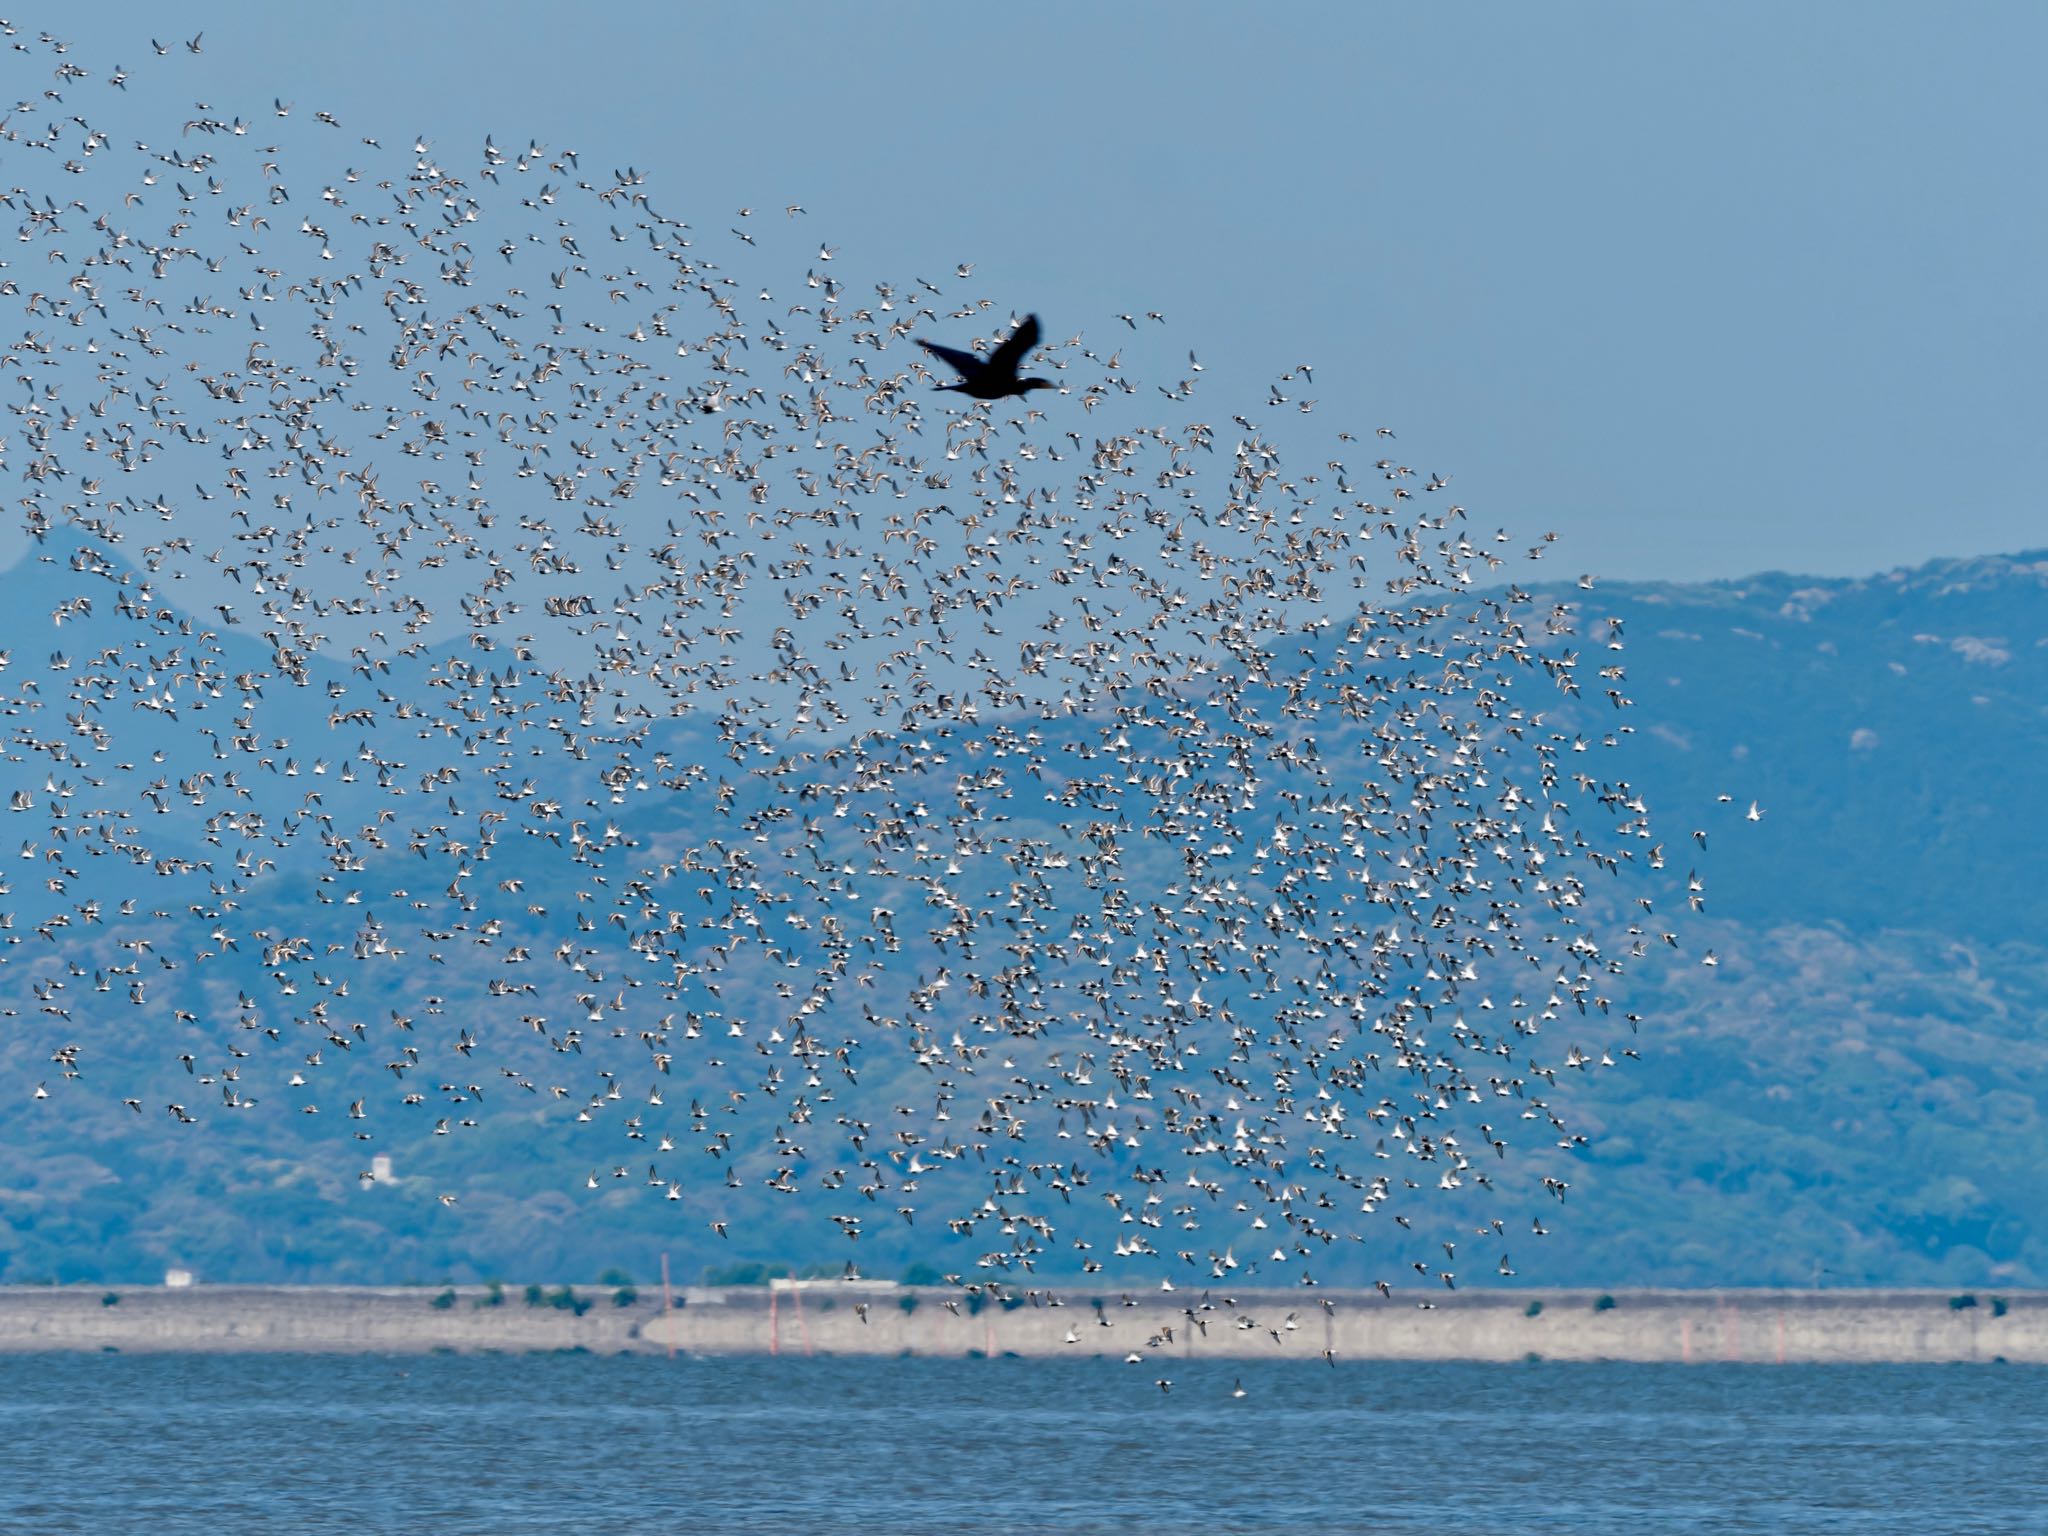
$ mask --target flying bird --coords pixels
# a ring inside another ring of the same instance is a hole
[[[938,386],[942,390],[958,391],[980,400],[993,400],[1056,387],[1051,380],[1041,377],[1019,378],[1019,370],[1026,356],[1037,346],[1042,332],[1037,315],[1027,315],[1013,333],[984,359],[965,351],[920,339],[919,345],[954,368],[961,375],[958,383]]]

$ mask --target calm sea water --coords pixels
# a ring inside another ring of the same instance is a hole
[[[467,1357],[0,1357],[0,1530],[42,1533],[594,1533],[1244,1532],[1619,1536],[1689,1533],[2048,1533],[2048,1370],[2028,1367],[1845,1367],[1172,1363],[1170,1393],[1154,1385],[1159,1369],[1080,1361],[702,1361],[554,1356]]]

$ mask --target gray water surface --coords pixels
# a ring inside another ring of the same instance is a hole
[[[0,1529],[10,1532],[558,1533],[815,1532],[1382,1533],[1386,1536],[1677,1536],[1681,1533],[2048,1533],[2048,1370],[2033,1367],[1516,1365],[1172,1362],[1170,1392],[1158,1389],[1159,1362],[968,1360],[677,1360],[584,1357],[76,1356],[0,1357]]]

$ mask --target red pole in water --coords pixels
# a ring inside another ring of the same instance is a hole
[[[799,1326],[801,1338],[806,1358],[811,1358],[813,1353],[811,1342],[801,1300],[801,1289],[793,1288],[791,1292]]]
[[[673,1361],[675,1350],[672,1329],[673,1300],[670,1279],[669,1255],[664,1251],[661,1261],[664,1306],[664,1320],[667,1327],[667,1358]]]

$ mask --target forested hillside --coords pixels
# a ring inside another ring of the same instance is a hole
[[[1526,1166],[1569,1181],[1535,1233],[1517,1203],[1511,1279],[1475,1272],[1471,1284],[2048,1284],[2038,1213],[2048,1208],[2048,900],[2039,877],[2048,848],[2039,790],[2048,777],[2048,556],[1940,564],[1853,582],[1762,576],[1743,583],[1615,585],[1565,592],[1585,625],[1620,619],[1632,709],[1618,718],[1595,696],[1559,709],[1566,728],[1634,727],[1623,760],[1674,865],[1697,869],[1705,910],[1653,914],[1678,940],[1630,975],[1616,1001],[1640,1019],[1630,1058],[1559,1081],[1554,1095],[1590,1133],[1583,1147],[1534,1147]],[[524,1022],[569,1000],[509,997],[486,1013],[422,1019],[440,1034],[490,1039],[491,1078],[460,1048],[422,1070],[441,1093],[416,1116],[375,1111],[391,1085],[384,1056],[329,1047],[316,1114],[283,1085],[275,1054],[252,1050],[245,1075],[220,1082],[222,1033],[241,1018],[262,1048],[247,981],[260,957],[224,951],[201,980],[162,981],[142,1037],[82,1023],[84,1076],[66,1082],[25,1024],[37,1000],[15,997],[0,1062],[21,1093],[0,1136],[0,1280],[149,1280],[174,1263],[221,1281],[581,1280],[613,1268],[651,1278],[666,1252],[680,1278],[741,1264],[957,1269],[971,1250],[930,1214],[906,1223],[879,1200],[857,1246],[764,1190],[723,1191],[746,1215],[711,1231],[695,1196],[665,1201],[638,1188],[640,1168],[579,1138],[575,1100],[548,1093],[550,1065],[580,1048],[560,1030]],[[373,935],[354,955],[361,978],[350,1001],[373,1017],[463,994],[464,946],[388,955]],[[528,914],[502,936],[544,948],[578,910],[555,861],[521,858],[511,846],[498,878],[524,879]],[[311,931],[316,907],[352,899],[306,862],[261,886],[279,931]],[[691,787],[632,801],[630,834],[657,850],[702,817],[716,774]],[[868,1057],[866,1089],[917,1091],[920,1064],[884,1049]],[[673,760],[718,764],[716,733],[703,720],[674,728]],[[728,1007],[773,1006],[772,971],[731,980]],[[311,690],[273,717],[311,740],[324,728]],[[252,1101],[240,1113],[175,1117],[163,1109],[228,1092]],[[1373,1254],[1333,1252],[1321,1278],[1370,1280]],[[716,1101],[737,1078],[666,1085],[671,1102]],[[1105,1278],[1155,1284],[1154,1272],[1096,1251]],[[1060,836],[1055,811],[1019,802],[1017,814]],[[80,988],[93,986],[90,940],[76,936]],[[1051,752],[1089,722],[1046,722]],[[417,898],[384,879],[372,908]],[[1072,1253],[1045,1258],[1052,1276],[1081,1262]],[[383,1156],[389,1177],[362,1177]]]

